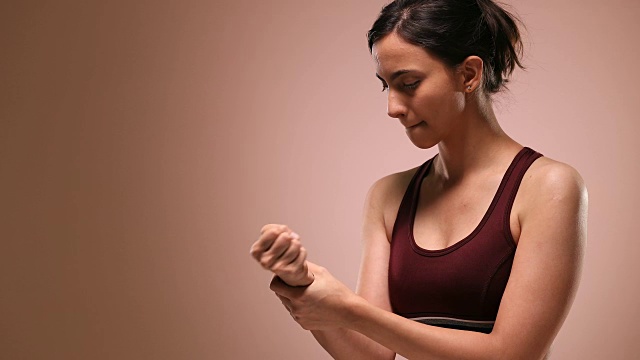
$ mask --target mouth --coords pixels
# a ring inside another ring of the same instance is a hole
[[[408,129],[412,129],[417,127],[424,123],[424,121],[422,121],[412,126],[405,127],[408,131]]]

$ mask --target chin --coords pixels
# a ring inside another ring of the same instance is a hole
[[[433,147],[438,144],[434,144],[428,143],[430,144],[415,143],[414,141],[414,145],[421,149],[429,149]]]
[[[437,145],[438,143],[439,142],[432,140],[434,139],[428,139],[414,138],[410,136],[411,137],[409,137],[412,143],[417,147],[421,149],[429,149]]]
[[[437,145],[440,139],[436,136],[432,130],[430,132],[425,123],[423,122],[416,126],[406,129],[406,133],[411,142],[417,147],[421,149],[429,149]]]

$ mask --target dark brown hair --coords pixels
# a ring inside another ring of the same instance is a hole
[[[520,22],[516,17],[502,8],[491,0],[396,0],[385,6],[367,34],[369,51],[372,52],[373,43],[394,31],[407,42],[420,46],[452,67],[459,65],[469,56],[474,55],[479,56],[483,61],[483,74],[482,87],[487,94],[498,93],[505,85],[516,66],[524,68],[521,62],[522,50],[522,42],[516,21]]]

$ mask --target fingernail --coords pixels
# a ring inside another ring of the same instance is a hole
[[[292,231],[291,233],[291,237],[294,238],[299,238],[299,235],[296,233]]]

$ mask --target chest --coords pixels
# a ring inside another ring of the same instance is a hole
[[[445,189],[427,178],[422,183],[418,199],[413,227],[413,233],[416,244],[425,249],[441,249],[449,247],[457,243],[477,230],[483,220],[490,215],[497,216],[502,214],[489,214],[490,208],[502,194],[498,194],[501,176],[491,176],[473,180],[450,189]],[[519,238],[518,208],[508,215],[510,228],[514,239]]]
[[[494,319],[509,276],[516,247],[507,232],[512,220],[507,212],[508,195],[501,190],[500,179],[484,177],[484,181],[465,184],[446,189],[426,180],[415,190],[411,190],[413,200],[404,203],[397,221],[390,250],[389,277],[390,300],[394,311],[407,317],[429,318],[442,316],[477,321],[490,321]],[[517,225],[517,214],[513,220]]]
[[[476,231],[485,217],[489,215],[489,210],[492,204],[501,194],[497,194],[502,176],[488,176],[481,180],[471,181],[446,190],[428,178],[424,179],[420,187],[413,226],[413,236],[417,245],[422,248],[432,250],[443,249],[452,246]],[[521,202],[517,200],[527,194],[519,194],[513,203],[512,209],[507,216],[512,237],[516,244],[520,236],[520,227],[519,214],[521,210]],[[393,200],[391,208],[385,211],[385,225],[388,236],[390,240],[401,198]]]

